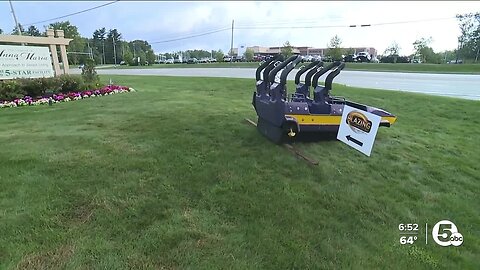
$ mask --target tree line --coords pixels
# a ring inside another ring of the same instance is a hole
[[[432,41],[432,37],[423,37],[414,41],[412,44],[414,48],[414,53],[407,55],[400,56],[400,47],[397,42],[393,41],[379,57],[381,62],[387,62],[391,63],[417,61],[424,63],[434,63],[436,64],[445,63],[452,60],[466,60],[477,63],[480,57],[480,12],[475,13],[461,14],[456,16],[459,22],[461,34],[458,38],[458,47],[453,50],[447,50],[440,52],[435,52],[430,45]],[[343,55],[354,54],[354,48],[343,48],[341,39],[336,34],[327,45],[327,50],[326,55],[336,60],[341,60]],[[287,55],[292,55],[292,47],[287,40],[282,49],[282,54]]]
[[[116,29],[112,29],[100,28],[94,31],[91,38],[81,36],[76,26],[67,21],[61,21],[49,24],[45,29],[63,30],[65,37],[73,39],[67,47],[67,51],[69,64],[74,65],[85,63],[87,59],[93,59],[96,64],[120,64],[123,60],[126,64],[133,65],[139,65],[154,64],[156,57],[148,41],[138,40],[128,41],[124,40],[121,33]],[[46,36],[46,31],[42,32],[34,26],[30,26],[25,30],[21,24],[12,30],[11,34],[17,34],[20,27],[21,35],[36,36]],[[0,29],[0,35],[4,31]]]

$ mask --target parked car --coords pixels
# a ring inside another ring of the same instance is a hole
[[[182,59],[178,58],[176,59],[174,59],[174,63],[182,63]]]
[[[233,61],[236,62],[244,62],[245,60],[246,59],[242,56],[235,56],[234,58],[233,56]]]
[[[367,52],[360,52],[357,54],[356,61],[359,62],[370,62],[371,58],[370,54]]]
[[[310,55],[307,55],[303,57],[302,62],[310,62],[314,61],[314,56]]]
[[[84,68],[84,64],[80,64],[78,67],[79,69],[83,69]]]
[[[211,63],[215,63],[218,61],[214,58],[209,58],[209,62]]]
[[[312,61],[322,61],[322,57],[320,55],[316,55],[315,57],[314,55]]]
[[[197,64],[198,62],[199,61],[195,58],[192,58],[188,59],[187,63],[190,64]]]
[[[330,56],[324,56],[323,58],[323,62],[332,62],[332,57]]]
[[[224,62],[231,62],[232,61],[232,57],[228,56],[224,56],[223,59]]]
[[[174,59],[170,58],[172,59],[169,59],[165,60],[165,63],[168,64],[174,64]]]
[[[449,64],[463,64],[463,60],[459,59],[457,60],[453,60],[446,62]]]
[[[202,63],[209,63],[210,62],[209,58],[202,58],[197,62]]]
[[[255,55],[253,59],[254,61],[259,62],[263,61],[265,58],[265,56],[257,55]]]
[[[357,60],[357,56],[354,54],[350,54],[345,56],[344,56],[343,60],[345,61],[343,62],[356,62]]]

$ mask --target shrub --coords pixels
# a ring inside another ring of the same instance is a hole
[[[94,60],[90,59],[86,59],[84,67],[82,69],[82,77],[87,85],[97,85],[99,82],[99,77],[95,69],[95,64]]]
[[[49,94],[66,93],[99,88],[100,84],[91,85],[89,89],[86,87],[81,76],[77,75],[69,75],[65,74],[57,77],[51,78],[18,79],[0,82],[0,100],[12,100],[16,98],[20,98],[26,95],[35,98],[43,96],[48,93]]]
[[[85,89],[84,88],[84,82],[82,78],[83,77],[72,75],[64,74],[59,76],[53,81],[57,81],[53,84],[56,84],[58,91],[53,90],[55,91],[53,92],[58,92],[65,93],[77,91]]]
[[[385,56],[380,59],[380,62],[383,63],[394,63],[394,60],[395,56],[391,55],[389,56]],[[410,61],[409,57],[405,56],[396,56],[397,58],[396,63],[409,63]]]
[[[0,81],[0,100],[12,100],[17,98],[21,98],[27,93],[22,89],[22,85],[16,81],[12,80],[7,80],[5,81]]]
[[[51,90],[55,91],[57,86],[57,84],[54,79],[55,78],[36,78],[34,79],[17,79],[17,81],[20,86],[23,90],[28,96],[37,97],[44,95],[46,91]]]

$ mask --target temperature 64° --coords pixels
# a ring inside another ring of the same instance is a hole
[[[404,245],[405,244],[414,244],[414,243],[417,239],[419,237],[415,236],[404,236],[400,237],[400,244]]]

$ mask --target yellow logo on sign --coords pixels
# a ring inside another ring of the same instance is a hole
[[[353,131],[357,132],[359,130],[366,133],[369,133],[371,129],[372,123],[365,115],[357,111],[351,111],[347,116],[346,123],[351,127]]]

